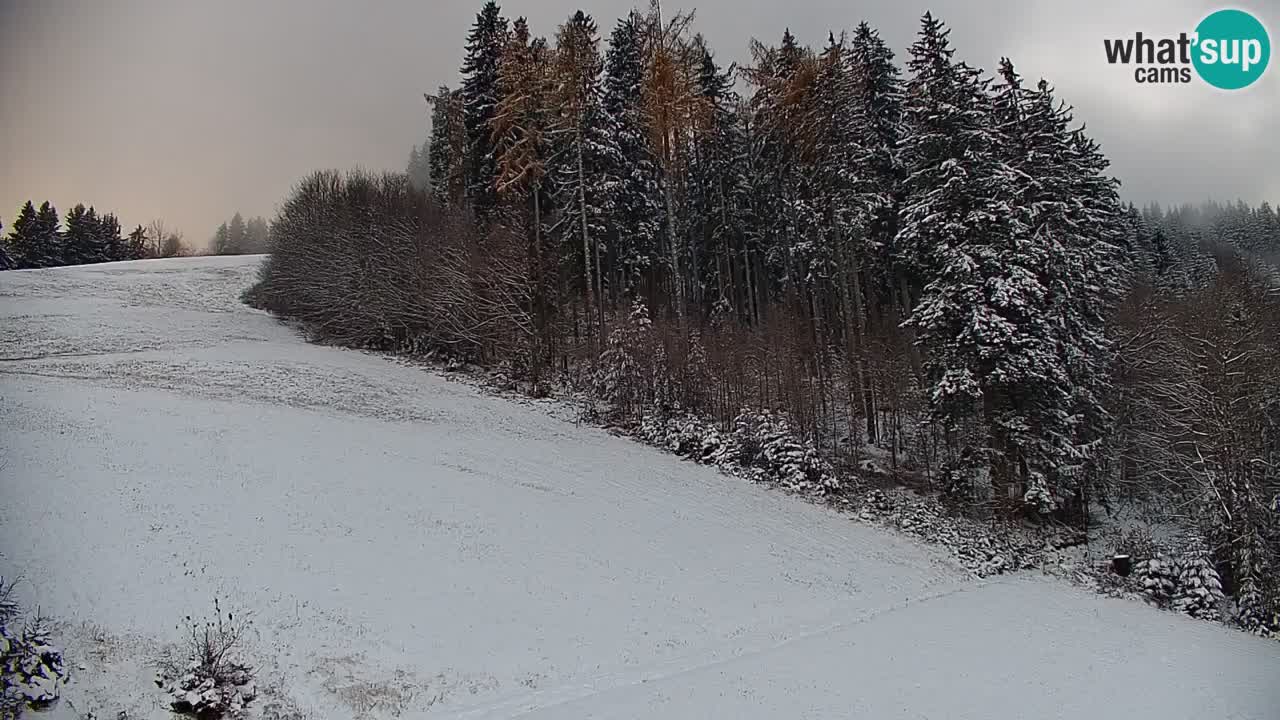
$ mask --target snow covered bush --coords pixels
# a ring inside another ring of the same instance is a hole
[[[829,492],[841,488],[841,483],[834,470],[811,443],[799,439],[785,419],[772,412],[742,411],[735,420],[733,430],[726,435],[713,423],[686,413],[672,416],[657,413],[644,416],[633,434],[642,441],[704,464],[716,465],[728,472],[749,478],[754,481],[773,483],[792,490],[803,491]]]
[[[646,386],[652,378],[646,377],[647,358],[652,346],[652,327],[647,306],[641,298],[634,302],[629,318],[609,334],[604,352],[600,356],[596,379],[596,386],[600,399],[610,405],[616,412],[625,416],[631,413],[647,399]]]
[[[920,496],[903,489],[873,490],[865,495],[860,514],[861,519],[877,522],[930,543],[947,548],[962,565],[980,577],[984,577],[1049,565],[1057,554],[1083,541],[1081,535],[1073,531],[1047,526],[1029,526],[1012,522],[986,522],[952,511],[941,498],[934,496]]]
[[[1220,576],[1214,565],[1212,556],[1204,540],[1197,537],[1192,539],[1178,559],[1178,573],[1176,594],[1173,601],[1173,607],[1179,611],[1198,618],[1219,620],[1224,599]]]
[[[241,643],[250,622],[236,619],[231,612],[223,613],[216,598],[214,604],[215,620],[200,622],[187,617],[189,662],[180,670],[162,673],[156,681],[171,696],[170,705],[175,712],[191,715],[202,720],[211,720],[224,717],[236,720],[246,717],[246,707],[257,695],[252,668],[234,654],[243,650]]]
[[[1030,471],[1027,481],[1027,489],[1023,499],[1026,504],[1033,507],[1042,515],[1052,514],[1059,506],[1058,502],[1051,491],[1044,475],[1037,471]]]
[[[1251,537],[1241,541],[1235,553],[1236,598],[1234,620],[1242,629],[1260,635],[1269,637],[1280,633],[1280,608],[1274,596],[1276,579],[1263,554],[1255,550],[1261,543],[1259,538]]]
[[[1177,568],[1173,562],[1164,556],[1157,556],[1139,560],[1134,567],[1132,577],[1139,587],[1143,595],[1152,602],[1162,607],[1166,607],[1175,594],[1177,586]]]
[[[6,583],[0,577],[0,717],[17,717],[24,708],[42,709],[57,700],[67,676],[61,652],[53,643],[46,619],[38,613],[24,621],[14,594],[15,583]]]
[[[1149,528],[1139,525],[1121,531],[1115,540],[1113,553],[1117,555],[1128,555],[1138,562],[1145,560],[1156,558],[1162,554],[1161,548],[1156,541]]]
[[[732,456],[741,466],[757,468],[766,472],[772,481],[793,490],[813,490],[824,492],[838,489],[841,484],[832,467],[821,455],[811,442],[802,440],[785,418],[769,411],[746,411],[739,414],[734,423]]]

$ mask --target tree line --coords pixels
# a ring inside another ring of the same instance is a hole
[[[489,1],[467,37],[460,85],[429,94],[433,121],[425,154],[415,147],[408,174],[317,173],[300,183],[273,223],[270,257],[250,301],[304,322],[317,337],[352,345],[416,352],[437,351],[506,368],[536,393],[560,381],[604,399],[612,422],[633,424],[656,416],[694,415],[728,427],[747,409],[771,412],[838,469],[853,469],[874,449],[886,451],[898,479],[933,489],[963,508],[1086,524],[1090,506],[1137,500],[1156,502],[1205,536],[1230,588],[1251,598],[1257,618],[1274,618],[1280,599],[1274,572],[1280,559],[1280,335],[1274,270],[1267,266],[1272,209],[1146,212],[1121,202],[1107,158],[1047,81],[1026,82],[1006,57],[992,76],[956,58],[945,24],[926,13],[903,65],[867,23],[811,49],[786,31],[777,46],[755,42],[749,66],[723,66],[693,28],[693,14],[665,15],[656,2],[617,21],[605,50],[593,18],[577,11],[548,39],[535,37],[525,19],[510,21]]]
[[[236,212],[230,221],[222,223],[217,229],[210,243],[210,252],[215,255],[259,254],[267,252],[270,229],[267,221],[260,216],[245,220],[240,212]]]
[[[154,221],[146,228],[140,225],[124,236],[119,221],[113,213],[99,214],[93,206],[76,205],[62,219],[48,200],[37,207],[29,200],[21,208],[0,248],[0,269],[27,269],[176,256],[185,253],[181,234],[167,227],[163,221]]]

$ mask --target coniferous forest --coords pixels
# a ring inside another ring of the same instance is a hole
[[[1191,576],[1165,579],[1143,557],[1153,593],[1180,586],[1180,607],[1194,614],[1230,595],[1239,624],[1262,633],[1277,629],[1280,593],[1280,216],[1267,204],[1138,209],[1123,202],[1103,151],[1048,81],[1023,77],[1007,57],[986,72],[961,60],[944,23],[926,13],[912,46],[896,53],[865,23],[810,48],[786,31],[775,45],[756,42],[747,66],[722,64],[696,30],[693,14],[663,14],[656,3],[604,30],[581,11],[543,37],[489,1],[466,38],[459,84],[430,93],[431,133],[402,174],[318,172],[301,181],[271,223],[269,258],[249,302],[303,323],[316,339],[351,346],[431,354],[501,370],[517,387],[537,395],[566,390],[593,398],[603,423],[642,432],[699,461],[726,453],[790,488],[836,497],[885,481],[935,495],[956,512],[1004,522],[1085,526],[1120,505],[1140,505],[1193,533]]]
[[[153,221],[148,227],[138,226],[127,235],[122,235],[120,222],[112,212],[99,214],[95,208],[77,204],[62,218],[48,200],[38,207],[29,201],[22,206],[0,245],[0,270],[42,268],[178,256],[186,252],[181,235],[169,228],[161,221]]]

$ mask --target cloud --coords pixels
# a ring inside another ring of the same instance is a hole
[[[411,145],[425,139],[427,111],[421,92],[456,81],[465,36],[480,2],[393,0],[362,4],[324,0],[221,0],[121,0],[109,4],[46,0],[0,4],[0,154],[6,170],[0,180],[0,215],[9,220],[22,200],[48,198],[64,209],[78,201],[117,211],[130,225],[161,216],[201,241],[233,211],[269,215],[298,177],[318,167],[403,169]],[[1280,70],[1272,68],[1259,86],[1238,94],[1221,94],[1201,85],[1140,87],[1124,69],[1105,64],[1103,37],[1188,31],[1215,3],[1192,0],[1028,0],[931,0],[927,7],[951,25],[959,57],[990,70],[1008,54],[1025,76],[1049,78],[1110,154],[1128,195],[1139,201],[1192,201],[1207,197],[1280,200],[1280,148],[1267,134],[1280,107]],[[746,61],[751,37],[775,43],[787,26],[804,42],[821,45],[829,30],[851,29],[864,19],[877,27],[903,60],[926,4],[891,0],[850,3],[845,0],[706,0],[698,4],[698,25],[723,61]],[[537,34],[548,35],[579,5],[593,12],[605,37],[615,20],[634,5],[626,0],[514,0],[503,3],[507,16],[527,15]]]

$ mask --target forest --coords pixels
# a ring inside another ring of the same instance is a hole
[[[944,22],[926,13],[902,62],[867,23],[810,48],[786,31],[776,46],[754,41],[749,65],[723,65],[695,29],[693,13],[664,14],[657,3],[621,18],[605,39],[590,14],[575,12],[548,40],[489,1],[466,37],[460,84],[426,95],[432,109],[430,140],[412,151],[407,173],[318,172],[300,181],[271,224],[269,259],[247,301],[303,324],[317,341],[435,356],[502,370],[525,392],[586,394],[600,405],[600,421],[620,428],[695,427],[691,454],[718,432],[739,438],[735,451],[791,488],[826,496],[865,490],[867,459],[882,458],[890,482],[934,494],[955,511],[1002,522],[1081,526],[1119,506],[1139,506],[1186,529],[1197,565],[1176,582],[1195,583],[1210,604],[1232,596],[1239,625],[1263,633],[1277,629],[1280,597],[1280,219],[1269,203],[1137,208],[1124,202],[1102,149],[1047,80],[1025,80],[1005,57],[992,75],[957,58]]]
[[[163,221],[157,220],[144,227],[140,225],[123,237],[119,219],[112,213],[99,214],[95,208],[78,204],[62,218],[48,200],[44,202],[38,208],[29,200],[19,211],[8,234],[0,244],[0,270],[15,269],[29,269],[178,256],[187,253],[181,234],[166,226]]]

